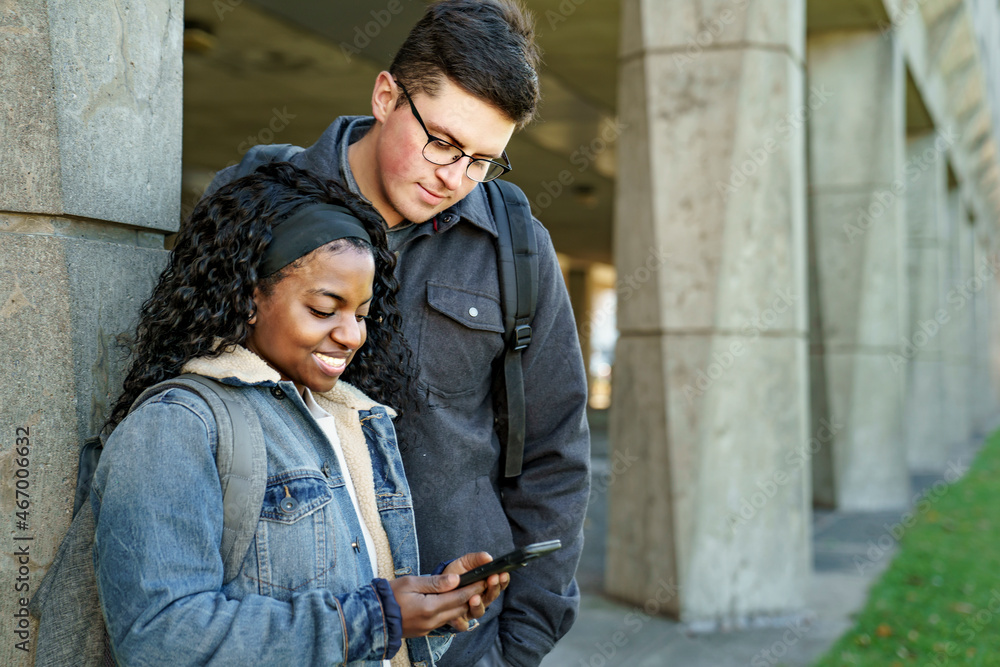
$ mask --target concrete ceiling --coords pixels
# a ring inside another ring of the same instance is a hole
[[[377,73],[387,67],[395,50],[422,13],[424,3],[411,0],[379,0],[356,2],[313,0],[185,0],[184,117],[184,164],[187,201],[198,194],[215,170],[238,161],[248,147],[259,142],[311,145],[337,115],[370,113],[371,88]],[[516,135],[507,150],[515,169],[508,178],[525,190],[537,214],[551,232],[558,251],[579,259],[611,263],[611,229],[615,149],[604,140],[614,134],[619,8],[617,0],[531,0],[526,4],[535,13],[544,62],[541,74],[543,97],[539,121]]]
[[[248,147],[260,142],[311,145],[336,115],[370,113],[371,86],[377,73],[387,67],[397,47],[422,13],[425,2],[411,0],[185,0],[184,117],[184,158],[186,207],[194,202],[216,169],[237,162]],[[549,228],[558,251],[577,259],[610,263],[616,150],[604,139],[614,135],[620,0],[526,0],[534,14],[544,61],[541,76],[543,95],[539,121],[514,136],[507,150],[515,169],[508,177],[526,192],[537,215]],[[889,18],[882,0],[811,0],[807,4],[807,24],[809,32],[887,26]],[[906,88],[909,130],[924,130],[931,121],[911,80]]]
[[[883,0],[808,0],[806,4],[807,18],[807,27],[809,31],[818,31],[840,29],[870,29],[877,26],[885,26],[890,24],[890,19],[885,7]]]

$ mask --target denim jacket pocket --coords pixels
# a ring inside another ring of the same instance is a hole
[[[327,515],[333,507],[333,493],[320,471],[301,470],[286,472],[268,480],[258,527],[250,554],[255,562],[257,593],[286,601],[296,592],[328,586],[334,575],[337,559],[338,536],[336,530],[328,530],[328,524],[337,522]]]
[[[297,473],[286,473],[273,481],[269,479],[265,494],[261,514],[262,519],[288,524],[292,524],[305,517],[331,502],[332,495],[325,479],[318,473],[308,471]]]

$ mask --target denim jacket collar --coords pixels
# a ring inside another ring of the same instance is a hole
[[[282,381],[279,373],[255,353],[242,346],[237,345],[225,350],[219,357],[201,357],[190,360],[182,367],[182,372],[199,374],[233,386],[276,386]],[[383,407],[392,417],[396,416],[395,410],[387,406],[382,406],[359,390],[346,382],[338,381],[329,392],[313,393],[321,407],[326,402],[360,411],[370,411],[379,406]]]

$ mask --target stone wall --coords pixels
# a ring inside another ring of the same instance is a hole
[[[0,665],[27,665],[32,663],[35,627],[22,621],[22,600],[36,590],[70,521],[79,444],[99,429],[121,384],[123,335],[133,328],[140,304],[147,297],[165,259],[164,234],[178,229],[180,195],[182,0],[39,2],[16,1],[7,7],[0,33],[0,78],[4,83],[4,113],[0,113],[0,164],[7,166],[0,182],[0,345],[7,353],[0,357],[0,514],[5,522],[3,558],[0,562],[0,622]],[[27,447],[27,456],[19,456],[16,446]]]

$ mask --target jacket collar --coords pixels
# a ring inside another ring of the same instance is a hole
[[[330,124],[314,145],[304,151],[296,162],[305,168],[327,176],[335,176],[355,194],[362,197],[346,159],[348,145],[360,139],[374,124],[375,120],[372,116],[340,116]],[[463,220],[489,233],[495,238],[498,234],[495,222],[490,211],[484,186],[477,186],[465,198],[438,214],[438,232],[443,231]],[[422,224],[431,225],[431,221]]]
[[[238,386],[274,386],[282,381],[279,373],[253,352],[241,346],[232,346],[217,357],[201,357],[190,360],[182,368],[182,373],[193,373],[215,379],[226,384]],[[374,408],[381,405],[353,386],[343,381],[338,381],[331,391],[313,394],[333,403],[361,411],[370,411]],[[387,406],[383,406],[390,414],[395,415],[394,411]]]

